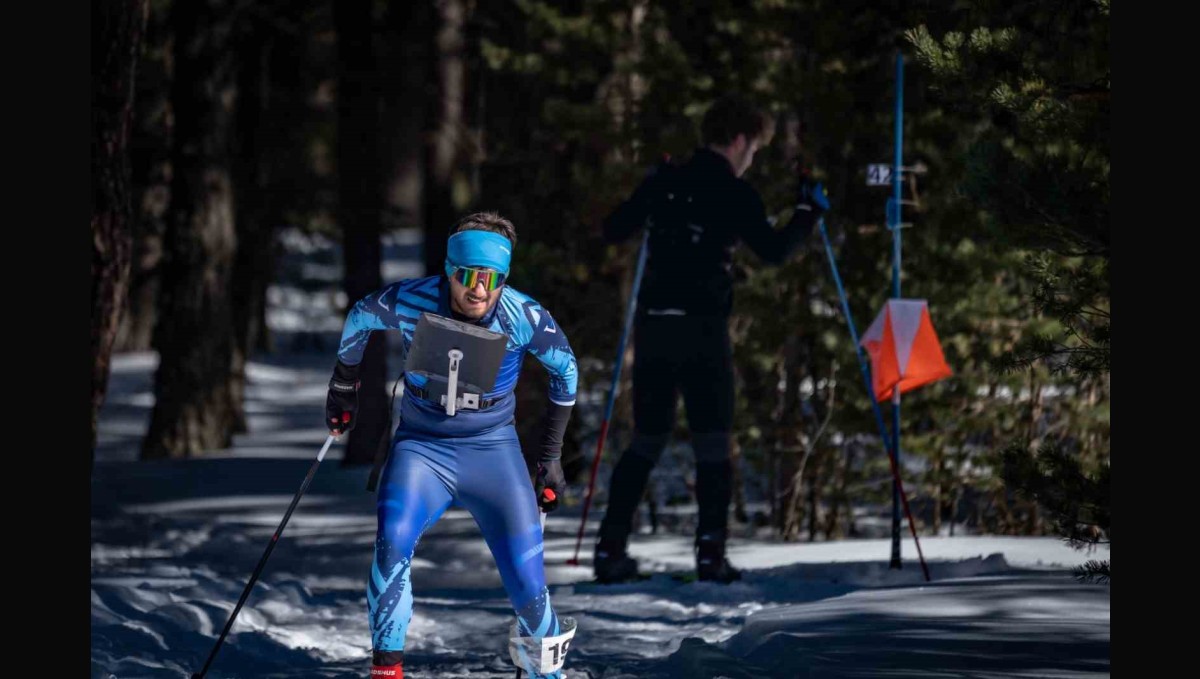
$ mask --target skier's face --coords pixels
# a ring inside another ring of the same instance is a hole
[[[487,291],[484,282],[480,281],[472,288],[466,287],[455,278],[450,277],[450,297],[453,310],[464,317],[472,319],[478,319],[486,315],[499,298],[503,289],[502,285],[491,291]]]

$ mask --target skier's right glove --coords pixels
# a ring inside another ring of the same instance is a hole
[[[329,384],[326,405],[326,425],[332,434],[339,437],[353,428],[356,423],[356,413],[358,405],[357,392],[360,383],[358,377],[359,365],[349,366],[338,360]]]

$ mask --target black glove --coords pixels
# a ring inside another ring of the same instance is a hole
[[[566,480],[561,464],[561,458],[564,435],[573,406],[569,405],[561,405],[548,400],[543,418],[539,439],[538,470],[535,482],[535,489],[539,505],[543,511],[549,512],[557,508],[559,499],[566,490]]]
[[[351,430],[356,423],[356,413],[358,405],[357,393],[360,383],[358,377],[359,365],[349,366],[338,360],[329,384],[326,406],[326,425],[332,434],[339,436]]]
[[[799,182],[797,190],[796,205],[797,210],[806,210],[811,212],[814,217],[818,217],[830,208],[830,203],[822,183],[813,179],[806,173],[802,173],[799,178]]]
[[[559,501],[566,489],[566,482],[560,460],[556,458],[543,460],[538,463],[537,481],[535,487],[539,507],[543,511],[548,513],[557,509]]]

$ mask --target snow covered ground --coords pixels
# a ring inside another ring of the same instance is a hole
[[[1110,588],[1075,583],[1066,571],[1088,558],[1107,558],[1108,550],[1090,555],[1070,549],[1054,538],[924,537],[921,542],[934,581],[924,583],[911,539],[904,541],[905,569],[887,570],[887,539],[790,544],[742,539],[731,541],[730,559],[747,570],[745,581],[728,586],[678,582],[665,573],[635,584],[601,586],[590,583],[590,537],[599,513],[592,512],[579,567],[565,565],[573,554],[579,515],[576,509],[551,515],[547,523],[546,572],[558,612],[578,618],[579,631],[568,662],[568,677],[880,677],[959,676],[1099,677],[1109,675]],[[252,434],[237,437],[233,449],[192,461],[133,462],[152,404],[153,353],[116,356],[111,393],[100,418],[100,442],[92,490],[92,642],[93,678],[186,677],[199,669],[325,437],[320,425],[329,358],[314,354],[285,353],[250,364],[248,409]],[[335,444],[289,524],[210,672],[210,677],[365,677],[369,645],[364,587],[375,533],[373,496],[364,491],[367,469],[341,469]],[[415,614],[409,632],[405,662],[412,677],[510,677],[503,639],[512,614],[481,535],[468,514],[453,509],[421,540],[414,563]],[[689,535],[639,535],[630,548],[649,570],[668,571],[692,567]]]
[[[921,543],[934,580],[924,582],[911,538],[903,542],[904,570],[888,570],[888,539],[786,544],[741,537],[730,541],[730,560],[746,570],[745,580],[728,586],[678,582],[665,572],[692,568],[691,535],[639,535],[630,549],[648,571],[664,571],[641,583],[603,586],[590,583],[591,541],[601,512],[592,511],[578,567],[565,565],[574,552],[579,505],[552,514],[546,525],[546,575],[558,614],[576,616],[580,627],[567,662],[567,677],[619,678],[802,677],[1109,677],[1110,593],[1108,586],[1076,584],[1068,570],[1090,558],[1109,558],[1107,547],[1091,554],[1071,550],[1055,538],[923,537]],[[302,317],[288,315],[286,301],[324,293],[279,286],[272,319],[284,341],[280,351],[250,363],[247,404],[251,434],[236,437],[233,448],[193,461],[135,462],[152,404],[153,353],[116,355],[107,401],[100,415],[97,460],[92,485],[92,678],[187,677],[199,670],[324,439],[321,418],[336,329],[323,327],[324,353],[287,335],[287,318],[305,328]],[[340,468],[341,444],[335,444],[301,502],[212,668],[208,677],[299,678],[367,677],[369,649],[365,589],[375,532],[374,496],[364,491],[368,470]],[[406,677],[512,677],[504,644],[512,612],[479,531],[467,513],[453,509],[421,540],[413,565],[415,612],[406,643]]]

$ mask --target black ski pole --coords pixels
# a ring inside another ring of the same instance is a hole
[[[298,492],[297,492],[259,562],[209,656],[200,672],[191,675],[191,679],[203,679],[230,629],[273,550],[285,526],[303,494],[311,482],[320,463],[336,436],[331,434],[327,439],[309,470]]]

